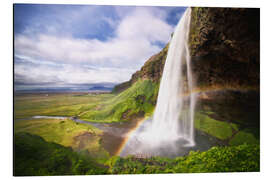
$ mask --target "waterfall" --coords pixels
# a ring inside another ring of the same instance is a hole
[[[195,145],[194,134],[194,111],[196,100],[196,95],[191,92],[194,84],[191,70],[189,50],[188,45],[189,31],[191,15],[191,8],[187,8],[181,19],[178,23],[170,43],[166,60],[160,84],[156,108],[152,119],[148,119],[130,138],[122,152],[121,155],[124,156],[128,154],[137,154],[162,155],[169,156],[173,154],[178,154],[188,150],[184,147],[191,147]]]
[[[189,31],[191,15],[191,10],[192,9],[188,8],[179,22],[176,28],[170,43],[166,60],[160,85],[156,108],[154,114],[152,125],[152,132],[158,136],[155,137],[157,141],[164,140],[170,140],[174,139],[183,138],[187,140],[191,145],[195,145],[194,138],[194,125],[193,121],[195,102],[195,96],[191,92],[193,84],[192,75],[190,65],[190,60],[188,44]],[[188,92],[189,96],[184,97]],[[186,76],[187,80],[184,80]]]

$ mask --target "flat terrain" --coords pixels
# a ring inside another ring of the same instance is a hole
[[[14,105],[15,120],[21,119],[28,118],[39,115],[56,116],[78,116],[87,112],[93,109],[97,109],[100,102],[104,102],[114,96],[113,94],[99,94],[77,93],[57,93],[51,94],[41,93],[39,94],[16,94],[14,100],[15,100]]]

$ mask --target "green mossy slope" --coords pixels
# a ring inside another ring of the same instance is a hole
[[[101,122],[115,122],[131,120],[132,118],[143,117],[149,115],[153,112],[158,92],[158,88],[159,84],[154,82],[150,80],[137,80],[132,86],[117,95],[109,100],[105,102],[100,104],[98,109],[90,111],[78,117],[86,121]]]
[[[233,130],[232,125],[226,122],[220,121],[214,120],[216,119],[211,118],[207,115],[205,115],[201,113],[196,113],[195,120],[195,128],[206,133],[210,135],[218,138],[222,140],[224,140],[232,136],[233,134]]]

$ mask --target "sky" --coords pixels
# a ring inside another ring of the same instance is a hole
[[[171,34],[185,10],[185,7],[123,6],[66,5],[30,4],[14,4],[14,84],[15,90],[74,87],[75,88],[90,88],[94,86],[100,86],[111,87],[122,82],[129,80],[134,72],[140,69],[143,64],[153,55],[159,52],[170,40]]]

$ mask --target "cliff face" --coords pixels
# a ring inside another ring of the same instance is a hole
[[[192,61],[193,72],[197,80],[197,84],[199,88],[206,87],[221,87],[237,89],[247,88],[258,89],[259,87],[259,68],[260,34],[260,13],[259,9],[255,9],[247,8],[243,9],[239,8],[192,8],[192,15],[190,31],[190,50]]]
[[[196,82],[196,90],[199,92],[198,97],[197,110],[206,113],[208,117],[221,122],[231,123],[236,124],[237,128],[233,130],[232,136],[226,139],[225,142],[232,144],[236,142],[241,143],[245,141],[253,141],[246,138],[240,138],[241,134],[250,133],[244,137],[250,136],[259,139],[260,111],[260,94],[259,90],[260,76],[260,10],[252,8],[192,8],[192,16],[190,30],[189,48],[190,48],[193,75]],[[202,130],[205,124],[201,124],[197,128]],[[224,131],[225,127],[223,127],[218,131]]]

